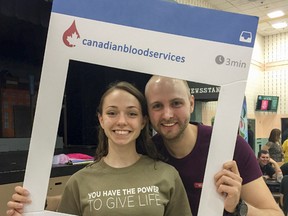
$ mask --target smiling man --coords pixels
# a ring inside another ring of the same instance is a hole
[[[200,198],[212,131],[212,127],[196,123],[190,123],[190,116],[194,109],[194,97],[190,94],[188,85],[186,81],[159,76],[153,76],[146,85],[145,92],[151,124],[158,134],[154,138],[155,143],[162,154],[167,158],[167,162],[175,167],[179,172],[183,182],[189,199],[191,209],[193,215],[197,215],[198,211]],[[215,183],[217,191],[224,197],[224,215],[257,216],[283,216],[282,210],[278,206],[262,178],[262,174],[253,151],[244,139],[238,136],[236,143],[233,161],[229,161],[223,164],[223,169],[215,174]]]
[[[266,150],[260,150],[258,153],[258,159],[259,165],[263,175],[263,178],[267,179],[272,178],[279,180],[283,178],[282,172],[277,162],[273,160],[270,156],[268,151]]]

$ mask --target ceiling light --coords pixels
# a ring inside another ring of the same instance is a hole
[[[276,29],[279,29],[287,27],[287,23],[285,22],[280,22],[272,24],[272,27]]]
[[[271,12],[267,14],[268,17],[273,18],[280,17],[284,15],[284,12],[280,10],[272,12]]]

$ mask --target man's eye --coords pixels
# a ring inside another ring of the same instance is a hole
[[[161,104],[154,104],[152,107],[153,110],[158,110],[162,107]]]
[[[172,104],[173,107],[180,107],[182,104],[182,102],[178,101],[174,101]]]

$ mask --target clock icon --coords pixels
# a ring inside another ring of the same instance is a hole
[[[224,63],[225,59],[223,55],[218,55],[217,57],[216,55],[215,62],[220,65]]]

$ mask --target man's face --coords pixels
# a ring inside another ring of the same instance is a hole
[[[269,154],[261,154],[259,158],[259,161],[260,165],[264,166],[268,164],[270,159],[270,158]]]
[[[184,132],[190,120],[190,115],[193,110],[194,106],[194,98],[189,94],[188,90],[183,81],[179,80],[171,79],[162,77],[162,78],[154,82],[149,83],[146,87],[146,95],[150,120],[153,127],[163,138],[164,140],[168,141],[172,140],[179,139]]]

